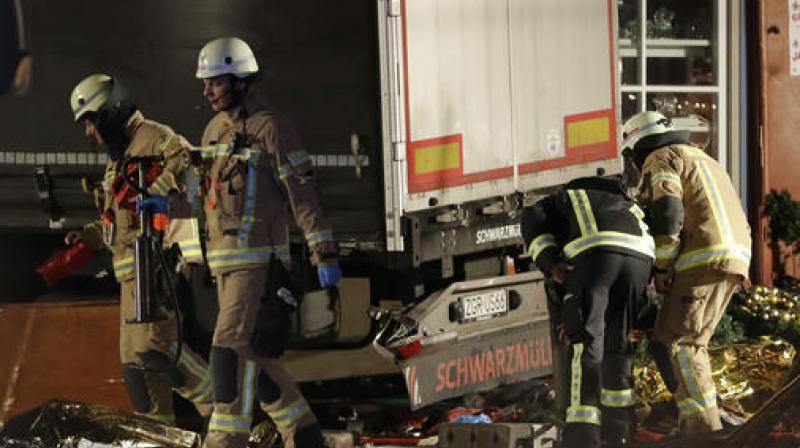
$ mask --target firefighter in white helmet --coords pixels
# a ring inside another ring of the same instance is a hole
[[[119,81],[105,74],[92,74],[78,83],[71,94],[70,104],[75,122],[81,124],[91,144],[105,148],[109,157],[102,184],[95,188],[95,203],[101,218],[85,226],[82,231],[67,233],[67,245],[81,241],[95,249],[106,247],[112,252],[115,275],[121,286],[120,309],[120,356],[126,388],[137,413],[168,423],[174,423],[173,389],[196,405],[200,414],[210,414],[212,394],[207,363],[184,344],[176,365],[172,363],[177,353],[177,324],[174,317],[154,323],[142,324],[126,323],[134,314],[134,254],[132,245],[138,231],[137,213],[131,202],[132,194],[125,194],[125,183],[120,176],[123,159],[136,156],[163,156],[163,160],[153,172],[158,174],[149,185],[148,193],[165,196],[170,190],[178,190],[182,170],[187,165],[189,145],[184,138],[176,134],[167,126],[145,119]],[[167,229],[169,243],[178,243],[185,261],[202,261],[198,233],[191,230],[197,226],[186,220],[173,220]]]
[[[258,311],[274,298],[265,291],[267,282],[276,280],[276,266],[288,262],[288,226],[290,211],[308,243],[312,263],[317,266],[320,287],[334,287],[342,275],[337,262],[338,250],[331,228],[322,211],[314,182],[311,160],[293,127],[285,117],[257,97],[255,89],[259,67],[249,45],[239,38],[225,37],[208,42],[199,53],[196,75],[203,82],[203,94],[216,114],[204,130],[200,151],[209,173],[205,210],[208,230],[207,258],[210,269],[217,280],[220,311],[212,342],[210,364],[214,387],[214,408],[205,447],[246,447],[253,414],[250,401],[254,394],[281,434],[286,447],[316,448],[324,445],[317,420],[294,382],[278,360],[283,347],[266,347],[252,341],[259,328]]]
[[[648,210],[648,222],[656,243],[656,257],[654,275],[656,289],[665,295],[665,301],[657,317],[653,332],[654,354],[667,384],[673,392],[678,407],[680,428],[685,434],[722,429],[707,351],[707,345],[733,294],[747,278],[751,255],[751,241],[750,228],[738,196],[724,168],[704,151],[688,143],[688,132],[675,130],[668,118],[658,112],[648,111],[633,116],[624,124],[622,148],[628,170],[628,179],[637,179],[639,200]]]

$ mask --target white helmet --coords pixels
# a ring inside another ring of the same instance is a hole
[[[74,116],[74,119],[77,123],[86,113],[90,112],[97,113],[102,106],[106,103],[112,88],[113,82],[111,77],[105,74],[94,74],[85,78],[76,85],[71,94],[70,99],[71,108]]]
[[[638,141],[647,136],[666,133],[674,130],[669,119],[659,112],[651,111],[645,111],[633,116],[626,121],[623,127],[623,141],[621,145],[623,149],[628,148],[632,150]]]
[[[258,72],[259,68],[252,50],[245,41],[234,37],[223,37],[208,42],[199,52],[196,77],[202,79],[210,78],[225,74],[231,74],[239,78],[244,78]]]

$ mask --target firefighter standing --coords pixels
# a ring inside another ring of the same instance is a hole
[[[632,379],[632,365],[633,351],[628,338],[636,306],[644,295],[650,281],[654,243],[643,221],[643,212],[623,195],[617,181],[600,178],[581,178],[568,183],[565,189],[544,199],[523,211],[522,232],[529,253],[540,270],[563,285],[565,293],[558,312],[552,317],[569,340],[568,370],[569,396],[562,446],[600,447],[601,439],[606,443],[620,443],[630,439],[635,401]]]
[[[702,150],[688,144],[688,133],[674,130],[668,119],[658,112],[647,111],[630,118],[623,127],[623,153],[626,157],[626,169],[633,172],[628,176],[639,184],[639,201],[648,208],[649,223],[656,242],[655,284],[657,290],[665,294],[665,301],[657,317],[652,341],[664,349],[670,362],[661,362],[659,367],[668,385],[672,382],[679,413],[681,432],[690,433],[722,429],[707,351],[707,345],[733,294],[747,277],[751,253],[750,229],[737,194],[724,168]]]
[[[196,76],[203,80],[203,93],[216,114],[207,125],[202,138],[201,155],[207,162],[209,176],[205,209],[208,232],[207,261],[217,281],[220,309],[212,343],[210,363],[214,387],[214,409],[204,447],[246,447],[253,414],[252,401],[256,397],[281,434],[286,447],[314,448],[324,446],[318,423],[295,383],[276,358],[259,354],[251,342],[256,331],[258,311],[264,297],[270,262],[286,261],[289,252],[288,239],[289,207],[306,239],[323,288],[335,286],[342,275],[337,262],[337,249],[330,226],[323,215],[313,181],[311,160],[301,145],[297,134],[285,118],[257,98],[254,85],[258,72],[258,66],[253,53],[245,42],[236,38],[220,38],[207,43],[200,51]]]
[[[163,156],[161,174],[151,183],[148,192],[163,195],[178,187],[177,180],[188,159],[188,143],[168,127],[144,118],[134,105],[119,81],[103,74],[94,74],[79,82],[71,94],[70,102],[75,121],[82,123],[90,144],[105,147],[109,157],[102,185],[95,189],[95,201],[102,219],[89,224],[80,232],[70,232],[65,239],[69,245],[81,241],[95,249],[107,246],[112,253],[115,276],[121,287],[120,310],[120,353],[123,377],[130,399],[138,413],[166,423],[174,424],[173,389],[194,403],[201,414],[209,415],[211,406],[211,385],[207,363],[184,345],[176,366],[172,365],[177,349],[177,324],[174,317],[154,323],[132,324],[125,322],[134,316],[134,254],[132,246],[138,232],[137,214],[126,201],[132,200],[132,195],[124,196],[125,183],[120,176],[124,158],[138,156]],[[195,223],[190,220],[175,220],[169,223],[168,233],[182,235],[184,239],[171,241],[179,244],[185,261],[203,260]]]

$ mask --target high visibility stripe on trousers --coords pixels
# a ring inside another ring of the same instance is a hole
[[[197,363],[197,360],[184,350],[182,350],[178,363],[191,373],[194,377],[200,379],[199,383],[191,390],[180,392],[185,399],[192,401],[207,401],[212,395],[212,389],[210,373],[208,368]],[[170,354],[173,358],[177,351],[177,342],[170,345]]]
[[[282,429],[289,427],[311,412],[310,408],[305,399],[301,397],[294,402],[278,410],[269,412],[268,414],[277,427]]]
[[[208,427],[209,431],[214,431],[230,433],[249,434],[253,416],[252,402],[255,396],[257,366],[254,361],[245,361],[241,381],[241,392],[242,396],[239,399],[242,405],[241,413],[237,415],[226,414],[218,410],[216,405],[211,416]]]
[[[581,232],[581,236],[565,245],[564,250],[566,258],[573,258],[584,251],[599,246],[609,246],[622,247],[648,256],[652,258],[655,256],[655,242],[647,232],[646,227],[637,216],[643,234],[639,236],[615,231],[599,231],[597,225],[586,190],[567,190],[568,195]]]
[[[677,358],[679,366],[679,372],[686,386],[688,397],[677,402],[680,414],[686,416],[703,412],[717,407],[716,400],[716,392],[713,386],[707,390],[701,390],[695,376],[691,357],[687,347],[682,345],[677,345]]]
[[[566,423],[587,423],[597,425],[601,425],[600,414],[600,409],[594,406],[584,405],[581,404],[582,370],[581,359],[584,348],[583,343],[573,344],[573,355],[571,363],[570,403],[566,413]]]
[[[601,391],[601,396],[600,400],[602,405],[608,407],[630,407],[635,405],[636,403],[635,397],[633,389],[627,388],[629,389],[614,390],[602,388]]]

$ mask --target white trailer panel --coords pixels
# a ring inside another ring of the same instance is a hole
[[[614,5],[611,0],[401,0],[400,7],[402,49],[399,62],[402,85],[389,87],[403,94],[389,96],[404,101],[402,123],[395,128],[405,130],[405,179],[395,179],[407,193],[403,205],[406,213],[436,205],[455,204],[558,184],[578,175],[594,174],[600,166],[608,173],[618,171],[616,124],[617,119],[614,22]]]

